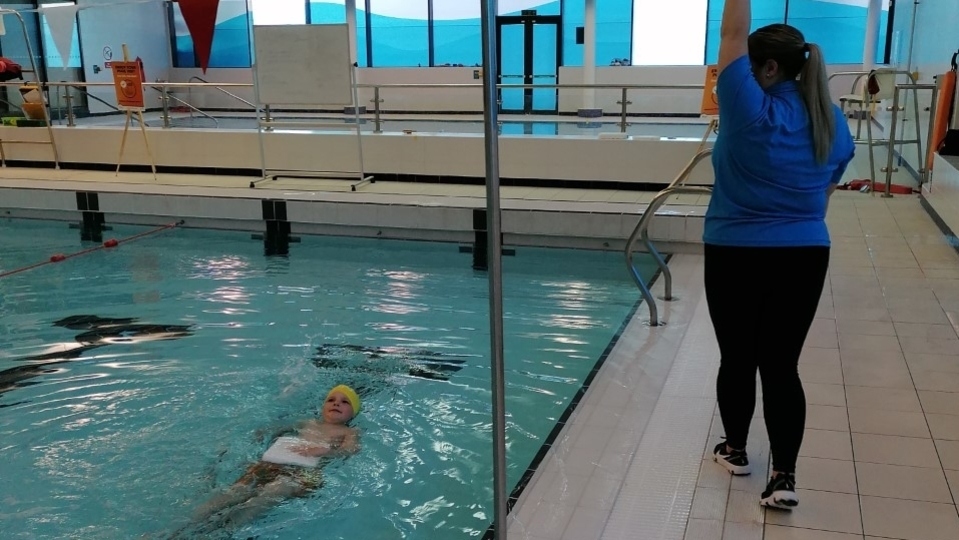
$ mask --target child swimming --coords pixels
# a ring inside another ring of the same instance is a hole
[[[241,477],[227,490],[211,499],[195,511],[191,524],[192,533],[214,531],[225,527],[234,528],[249,522],[286,499],[304,496],[322,486],[322,465],[326,459],[347,456],[359,451],[358,431],[347,424],[360,412],[361,403],[358,395],[350,386],[340,385],[330,389],[321,410],[321,418],[301,421],[297,425],[278,430],[276,436],[295,431],[295,436],[276,437],[257,463],[251,465]]]

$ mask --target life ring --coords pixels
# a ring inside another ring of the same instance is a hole
[[[936,113],[933,123],[933,131],[930,146],[927,150],[927,160],[926,167],[928,171],[933,169],[935,155],[942,147],[948,132],[949,122],[953,109],[953,99],[956,91],[957,77],[957,58],[959,58],[959,51],[953,57],[951,63],[953,69],[940,76],[939,91],[936,107]]]

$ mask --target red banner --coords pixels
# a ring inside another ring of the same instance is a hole
[[[212,45],[213,36],[215,27],[219,0],[179,0],[178,4],[193,41],[196,56],[204,73],[208,68]]]

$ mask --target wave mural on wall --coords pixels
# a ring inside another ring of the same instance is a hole
[[[820,43],[830,63],[861,63],[868,0],[791,0],[789,4],[789,22],[804,32],[808,41]],[[428,64],[428,31],[423,0],[372,0],[370,17],[373,29],[374,50],[373,61],[375,66],[415,66]],[[437,65],[452,64],[474,65],[481,62],[480,6],[478,1],[450,0],[434,0],[434,60]],[[211,67],[250,67],[250,40],[245,0],[221,0],[211,56]],[[613,58],[629,58],[632,29],[630,14],[632,0],[605,0],[597,5],[597,64],[606,66]],[[580,2],[568,1],[563,26],[563,65],[582,65],[582,46],[575,43],[575,28],[583,24],[583,7]],[[311,20],[315,23],[345,23],[345,0],[311,1]],[[719,31],[723,1],[712,0],[709,7],[707,26],[706,63],[714,63],[718,57]],[[500,14],[516,14],[525,9],[535,9],[542,14],[560,14],[560,0],[500,0]],[[181,17],[173,17],[178,66],[194,66],[192,43]],[[784,0],[754,2],[755,27],[783,21]],[[358,10],[358,56],[362,66],[366,57],[365,11]],[[880,44],[884,42],[889,11],[883,11]],[[646,9],[647,0],[635,0],[638,9]],[[883,0],[884,8],[888,9],[888,0]]]

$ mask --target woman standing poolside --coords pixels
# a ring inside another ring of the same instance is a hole
[[[704,225],[706,295],[721,354],[716,393],[727,439],[715,447],[714,458],[734,475],[751,473],[746,449],[749,427],[755,409],[757,369],[762,383],[765,418],[774,468],[760,504],[785,509],[797,507],[795,467],[804,432],[806,405],[798,368],[800,354],[820,301],[829,262],[830,239],[825,220],[828,201],[854,154],[853,138],[839,109],[830,100],[822,49],[806,41],[801,32],[785,24],[769,25],[750,34],[751,0],[726,0],[722,24],[717,91],[720,109],[720,132],[714,150],[715,187]]]

